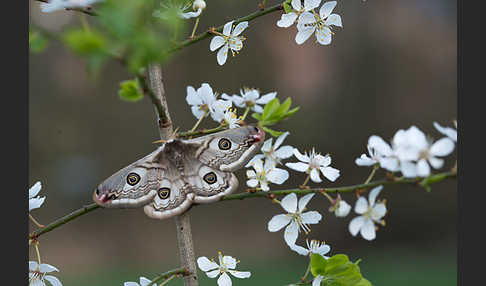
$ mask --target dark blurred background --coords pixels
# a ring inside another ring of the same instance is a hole
[[[365,151],[368,137],[375,134],[389,140],[398,129],[415,125],[438,140],[442,136],[432,126],[433,120],[450,127],[456,115],[456,1],[448,0],[368,0],[339,1],[334,11],[342,16],[344,29],[337,29],[330,47],[314,43],[314,36],[301,46],[295,43],[296,26],[285,29],[276,27],[280,12],[253,20],[244,34],[247,38],[239,55],[230,57],[224,66],[217,65],[216,52],[209,52],[209,40],[204,40],[177,53],[163,68],[164,83],[171,115],[175,125],[183,130],[191,128],[195,121],[185,100],[187,85],[198,87],[205,81],[216,91],[236,94],[243,85],[258,88],[264,93],[277,91],[280,99],[291,97],[294,105],[302,107],[292,118],[274,129],[291,131],[286,143],[305,151],[313,147],[323,153],[331,153],[334,167],[341,169],[341,177],[334,183],[325,182],[325,186],[341,186],[363,182],[371,169],[356,166],[353,160]],[[116,62],[110,62],[95,79],[86,72],[86,62],[74,55],[57,42],[51,40],[46,53],[30,55],[29,100],[30,116],[29,137],[30,186],[39,179],[43,185],[41,195],[48,196],[43,207],[32,214],[44,225],[90,202],[92,192],[97,185],[111,174],[155,149],[152,141],[158,139],[154,110],[148,97],[136,103],[121,102],[117,94],[119,82],[133,77]],[[352,260],[363,259],[360,264],[363,274],[375,285],[456,285],[456,190],[456,180],[433,184],[431,194],[412,186],[386,186],[379,197],[387,199],[386,227],[380,228],[374,242],[351,236],[347,228],[354,213],[341,220],[327,212],[328,203],[323,196],[315,196],[308,208],[318,210],[325,216],[321,223],[312,227],[310,238],[325,240],[332,247],[331,254],[346,253]],[[65,285],[122,285],[124,281],[138,281],[139,276],[153,277],[179,265],[175,227],[173,219],[159,221],[148,218],[141,209],[125,210],[99,209],[40,238],[42,259],[62,270],[57,275]],[[216,257],[218,249],[241,260],[238,269],[252,271],[252,279],[234,281],[235,285],[282,285],[298,281],[307,268],[306,259],[288,248],[283,239],[283,232],[271,233],[267,231],[267,223],[273,215],[282,213],[282,208],[263,198],[199,206],[190,210],[196,256]],[[247,14],[256,9],[257,1],[221,1],[209,0],[198,31]],[[72,12],[40,13],[39,2],[31,1],[30,22],[52,32],[59,32],[79,23],[79,14]],[[291,177],[285,185],[272,187],[283,188],[302,183],[304,175],[290,170]],[[215,285],[216,281],[199,272],[202,285]],[[244,169],[237,172],[242,192],[245,184]],[[456,154],[447,159],[444,169],[453,167]],[[343,197],[354,206],[355,196],[348,194]],[[214,122],[207,120],[205,127],[215,126]],[[181,281],[172,281],[172,285],[181,285]],[[269,6],[279,1],[268,1]]]

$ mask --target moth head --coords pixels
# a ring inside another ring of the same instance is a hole
[[[142,205],[153,198],[155,191],[150,191],[149,184],[147,184],[147,175],[146,177],[147,169],[140,167],[135,167],[131,165],[119,171],[98,185],[93,194],[93,198],[94,202],[103,207],[115,207],[124,208],[137,207]]]

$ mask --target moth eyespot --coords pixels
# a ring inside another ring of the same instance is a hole
[[[165,187],[158,189],[158,194],[159,198],[164,199],[165,199],[169,198],[170,194],[170,189],[166,187]]]
[[[140,176],[138,174],[134,173],[129,173],[127,177],[127,183],[132,186],[136,185],[140,180]]]
[[[221,138],[223,139],[220,139],[218,143],[218,147],[222,150],[229,150],[231,147],[231,141],[225,138]]]
[[[212,184],[216,183],[217,179],[217,177],[215,173],[213,172],[211,172],[204,175],[203,180],[207,183],[211,185]]]

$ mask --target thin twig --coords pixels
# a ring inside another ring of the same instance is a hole
[[[151,281],[147,286],[157,285],[156,284],[161,281],[169,279],[169,277],[176,276],[180,275],[185,276],[189,275],[190,273],[188,270],[182,267],[183,268],[179,268],[168,271],[158,276]]]
[[[200,41],[212,35],[212,31],[222,32],[224,25],[219,26],[211,29],[198,35],[191,39],[186,40],[166,52],[171,53],[180,50],[185,47]],[[278,4],[267,9],[257,11],[246,16],[237,19],[232,23],[235,25],[241,22],[246,21],[250,21],[254,19],[262,16],[272,12],[278,11],[283,9],[282,4]]]

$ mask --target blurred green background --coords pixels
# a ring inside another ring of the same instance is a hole
[[[204,40],[177,53],[163,68],[164,83],[173,122],[184,131],[196,122],[185,101],[187,85],[198,87],[206,81],[219,93],[237,94],[243,86],[259,88],[263,93],[277,91],[280,99],[291,98],[301,109],[294,117],[274,129],[291,131],[286,143],[305,151],[313,147],[323,153],[331,153],[334,167],[341,169],[341,177],[334,183],[325,182],[325,186],[340,186],[364,182],[370,169],[355,166],[354,160],[365,152],[368,137],[373,133],[389,140],[398,129],[415,125],[438,140],[441,136],[432,126],[433,120],[450,127],[457,115],[456,76],[456,1],[448,0],[367,0],[339,1],[334,11],[342,16],[344,29],[338,29],[330,46],[321,46],[309,40],[301,46],[295,43],[296,26],[285,29],[276,27],[280,12],[253,20],[244,34],[247,38],[239,55],[229,58],[224,67],[216,63],[216,52],[209,52],[209,40]],[[44,206],[33,213],[40,222],[45,224],[91,202],[92,190],[111,174],[155,149],[152,141],[158,139],[154,110],[148,98],[136,103],[121,102],[117,93],[119,82],[133,77],[116,62],[109,62],[95,79],[86,72],[86,63],[58,43],[51,40],[45,53],[30,55],[29,72],[29,154],[30,186],[39,179],[43,185],[42,195],[47,196]],[[456,181],[452,180],[433,185],[431,194],[412,186],[386,186],[380,196],[387,199],[387,226],[379,229],[376,239],[371,242],[350,235],[346,227],[354,214],[340,220],[327,213],[328,204],[324,197],[316,196],[309,205],[310,209],[318,210],[325,216],[321,223],[312,227],[310,238],[324,240],[331,245],[331,254],[346,253],[353,260],[363,258],[360,266],[364,275],[375,285],[456,285],[457,224]],[[123,210],[99,209],[41,237],[40,249],[43,260],[62,270],[57,275],[65,285],[122,285],[124,281],[138,281],[139,276],[153,277],[179,265],[175,227],[173,219],[158,221],[146,217],[142,209]],[[290,250],[283,241],[283,232],[269,233],[266,227],[271,217],[283,211],[279,206],[261,198],[194,207],[190,212],[196,256],[216,257],[219,250],[242,260],[237,269],[252,271],[252,278],[234,281],[234,285],[282,285],[298,281],[306,269],[306,258]],[[250,13],[256,9],[257,1],[208,1],[199,31]],[[55,33],[80,25],[79,12],[40,13],[39,2],[31,1],[30,22]],[[291,177],[282,188],[302,183],[304,176],[290,170]],[[216,285],[216,281],[199,272],[201,285]],[[242,192],[245,184],[244,169],[237,172]],[[455,158],[455,154],[447,159],[444,169],[452,168]],[[343,197],[354,206],[355,196],[348,194]],[[214,122],[206,120],[205,127],[215,126]],[[173,281],[168,285],[182,285],[181,281]],[[271,6],[279,1],[267,1]]]

